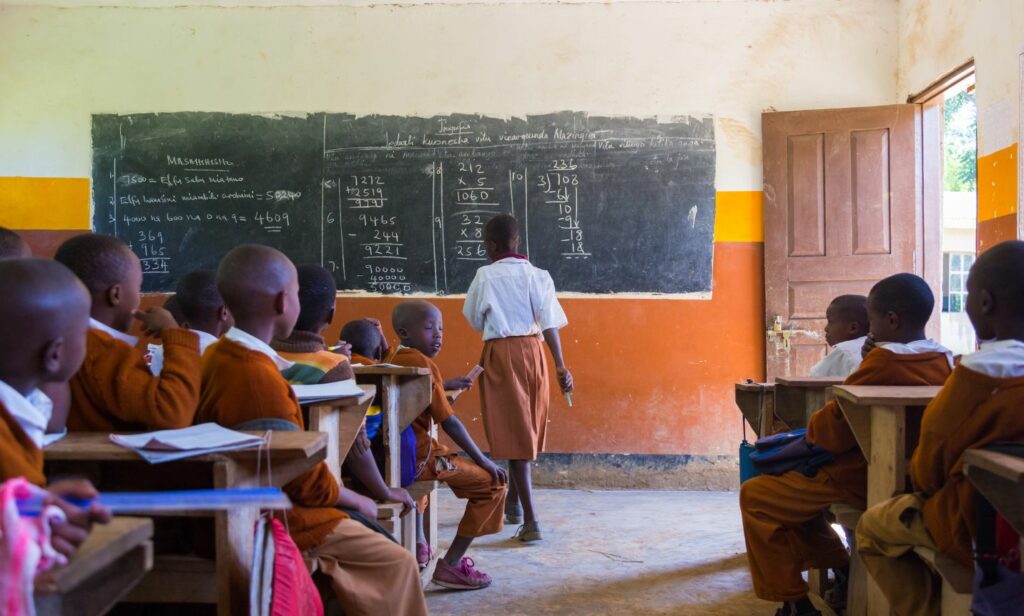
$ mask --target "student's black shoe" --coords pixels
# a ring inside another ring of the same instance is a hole
[[[775,616],[822,616],[821,612],[812,607],[800,609],[797,604],[792,602],[787,602],[775,612]]]

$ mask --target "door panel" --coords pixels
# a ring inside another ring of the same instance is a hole
[[[899,272],[921,273],[917,253],[923,233],[919,163],[920,113],[918,105],[894,105],[882,107],[763,113],[765,224],[765,287],[768,330],[780,317],[783,332],[769,333],[766,363],[768,377],[805,375],[824,353],[824,316],[828,303],[837,295],[851,293],[864,294],[881,278]]]

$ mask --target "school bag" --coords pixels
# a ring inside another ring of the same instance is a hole
[[[417,445],[415,431],[411,425],[400,433],[400,444],[399,463],[401,474],[401,486],[406,487],[414,482],[418,476],[417,459]],[[371,450],[383,477],[386,454],[383,429],[371,441]]]
[[[741,485],[748,480],[760,474],[754,466],[750,456],[756,450],[754,445],[748,442],[746,432],[746,421],[742,419],[743,423],[743,439],[739,447],[739,459],[740,481]]]
[[[809,442],[806,437],[806,429],[799,429],[759,439],[754,443],[755,451],[750,454],[750,459],[757,471],[762,474],[779,476],[791,471],[795,471],[812,478],[819,468],[834,459],[834,454]]]

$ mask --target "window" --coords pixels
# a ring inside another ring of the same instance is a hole
[[[943,312],[959,313],[964,312],[967,292],[966,284],[968,273],[975,259],[974,253],[945,253],[944,259],[943,302],[942,308]]]

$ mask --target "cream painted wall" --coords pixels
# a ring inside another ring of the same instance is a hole
[[[899,6],[899,51],[898,96],[902,102],[910,94],[921,90],[945,73],[971,58],[975,58],[979,133],[979,155],[983,156],[1018,143],[1019,121],[1019,55],[1024,48],[1024,0],[901,0]]]
[[[479,112],[508,115],[566,109],[623,114],[713,114],[717,117],[719,191],[761,189],[760,112],[768,107],[783,110],[894,103],[897,55],[897,3],[893,0],[794,0],[783,2],[733,0],[720,2],[442,5],[421,6],[245,8],[64,8],[0,6],[0,176],[90,176],[90,113],[200,110],[240,112],[333,111],[396,113]]]

